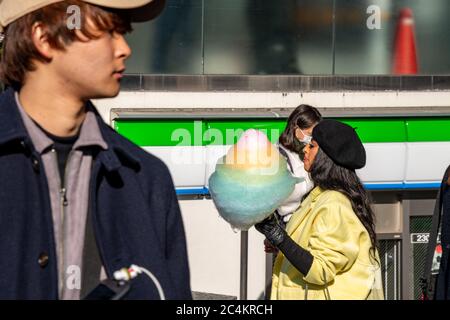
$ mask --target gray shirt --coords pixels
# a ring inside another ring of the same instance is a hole
[[[92,147],[99,147],[106,150],[108,147],[101,134],[95,115],[92,110],[87,110],[86,117],[81,127],[79,137],[73,146],[66,163],[65,176],[65,185],[62,187],[58,166],[57,157],[52,141],[34,122],[26,113],[20,103],[16,92],[16,100],[22,118],[29,135],[36,150],[41,156],[48,183],[52,212],[54,235],[56,243],[58,272],[59,294],[60,299],[67,300],[75,300],[80,298],[81,280],[81,275],[85,234],[86,219],[89,207],[89,186],[92,163]]]

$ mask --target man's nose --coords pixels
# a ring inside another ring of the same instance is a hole
[[[123,35],[119,34],[118,33],[115,37],[116,41],[116,57],[126,59],[131,56],[131,49],[128,44]]]

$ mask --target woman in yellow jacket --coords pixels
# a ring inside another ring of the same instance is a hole
[[[284,231],[278,223],[273,215],[255,226],[258,231],[262,232],[271,243],[280,250],[274,265],[271,299],[383,299],[381,279],[380,261],[376,247],[376,237],[373,212],[370,207],[367,194],[354,170],[364,167],[366,160],[365,150],[354,129],[348,125],[332,120],[323,120],[313,129],[313,140],[304,149],[305,156],[304,161],[305,170],[308,171],[315,186],[292,217]]]

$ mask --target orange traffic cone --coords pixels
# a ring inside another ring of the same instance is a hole
[[[414,30],[413,11],[409,8],[403,8],[400,13],[397,25],[395,40],[393,74],[417,74],[418,68],[416,49]]]

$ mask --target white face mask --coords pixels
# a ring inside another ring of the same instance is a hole
[[[299,139],[300,142],[307,144],[311,143],[312,139],[312,136],[305,134],[299,127],[300,132],[303,134],[303,139]]]

